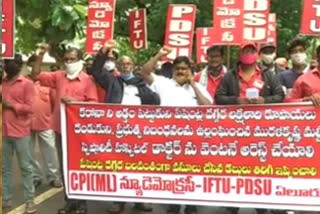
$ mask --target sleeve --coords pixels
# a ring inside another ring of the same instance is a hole
[[[15,113],[18,115],[25,115],[32,114],[33,112],[33,104],[35,96],[35,90],[33,85],[31,82],[27,82],[24,87],[24,103],[15,103],[13,104]]]
[[[293,88],[288,96],[285,100],[285,102],[302,102],[303,94],[302,85],[300,80],[298,79],[295,83],[293,87]]]
[[[38,79],[39,77],[40,84],[43,86],[49,87],[53,89],[56,89],[58,76],[61,75],[62,72],[60,71],[56,72],[52,72],[54,73],[46,72],[42,72],[40,73]]]
[[[280,82],[280,80],[277,75],[270,74],[270,88],[271,92],[270,95],[265,97],[265,103],[281,103],[283,101],[284,97],[284,92],[282,86]]]
[[[223,77],[222,81],[219,86],[216,92],[215,97],[215,101],[217,105],[234,105],[238,104],[237,98],[238,98],[237,96],[233,95],[229,95],[230,93],[231,88],[236,86],[231,86],[228,84],[232,84],[232,81],[230,81],[231,73],[229,72]]]
[[[93,76],[95,81],[103,88],[106,90],[108,90],[108,85],[109,87],[110,82],[115,81],[116,77],[114,77],[111,73],[107,72],[103,72],[103,67],[106,60],[106,57],[100,50],[96,56],[90,71],[91,72]]]
[[[201,84],[198,83],[196,84],[199,90],[203,96],[209,100],[211,104],[213,104],[213,100],[209,93]]]

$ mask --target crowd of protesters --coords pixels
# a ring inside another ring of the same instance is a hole
[[[63,187],[62,170],[63,158],[61,145],[60,104],[74,101],[112,103],[127,105],[195,106],[206,105],[244,105],[289,102],[312,102],[316,107],[320,107],[320,45],[316,50],[316,60],[308,62],[305,41],[298,38],[291,41],[288,48],[288,55],[293,66],[289,66],[286,58],[277,58],[276,46],[271,43],[262,44],[259,48],[254,42],[245,42],[240,46],[238,63],[231,69],[226,68],[223,61],[224,57],[224,47],[216,45],[207,49],[207,65],[197,73],[195,64],[188,58],[184,56],[177,57],[173,62],[159,63],[163,57],[171,53],[172,49],[164,47],[139,70],[135,71],[134,61],[129,56],[119,56],[116,50],[117,46],[116,41],[108,41],[96,56],[87,56],[84,63],[81,50],[74,48],[70,48],[65,51],[63,59],[64,70],[60,70],[58,66],[52,66],[51,72],[42,72],[41,67],[44,55],[48,50],[48,46],[44,46],[37,55],[33,55],[28,59],[26,76],[21,74],[23,63],[22,56],[18,54],[11,60],[5,60],[3,68],[6,74],[2,79],[1,95],[3,107],[3,139],[2,152],[3,198],[2,209],[9,209],[12,205],[13,195],[12,162],[14,151],[17,156],[22,178],[26,205],[26,213],[33,213],[37,211],[34,203],[35,189],[45,182],[53,187]],[[70,200],[65,194],[65,205],[56,212],[60,214],[66,214],[72,212],[79,214],[87,213],[87,205],[85,200]],[[124,209],[125,203],[115,201],[108,211],[112,214],[121,213]],[[134,208],[142,211],[151,212],[153,207],[149,204],[137,203]],[[40,165],[36,158],[35,151],[35,142],[38,142],[44,165]],[[180,214],[180,205],[168,205],[167,214]],[[197,206],[186,206],[184,214],[196,214]],[[256,209],[258,214],[263,214],[268,212],[277,213],[286,213],[284,211]],[[225,208],[225,214],[238,214],[238,208]]]

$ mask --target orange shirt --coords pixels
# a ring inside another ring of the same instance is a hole
[[[61,98],[65,96],[71,97],[77,101],[92,102],[98,102],[97,93],[97,89],[95,84],[92,80],[91,77],[84,72],[81,72],[76,79],[70,80],[66,77],[66,73],[63,71],[57,71],[52,73],[44,72],[39,75],[39,80],[41,85],[45,86],[50,87],[56,90],[56,98],[54,108],[53,118],[52,123],[53,130],[61,134],[60,119],[60,110]]]
[[[288,98],[285,99],[286,102],[298,102],[302,101],[302,98],[309,97],[312,95],[317,94],[320,98],[320,72],[317,68],[313,70],[304,74],[297,79],[290,94],[289,94]]]
[[[48,87],[41,86],[39,81],[38,81],[34,83],[35,91],[36,94],[34,104],[33,106],[34,112],[32,119],[32,124],[31,129],[34,131],[43,131],[51,129],[53,106],[51,98],[51,89]]]
[[[26,78],[21,75],[19,75],[16,80],[12,82],[5,78],[3,80],[2,91],[3,89],[3,100],[13,105],[15,110],[7,109],[3,109],[2,132],[2,136],[5,137],[23,138],[29,136],[31,131],[31,119],[33,111],[33,101],[35,96],[35,92],[33,82]]]

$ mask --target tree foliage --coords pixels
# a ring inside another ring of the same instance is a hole
[[[16,0],[16,12],[17,16],[16,23],[16,40],[17,50],[24,53],[28,53],[35,50],[37,42],[50,42],[54,48],[54,52],[60,54],[63,48],[60,44],[66,41],[72,41],[76,39],[82,39],[86,36],[85,32],[87,13],[87,0],[28,0],[20,1]],[[128,12],[133,9],[140,8],[147,8],[149,49],[140,52],[140,60],[144,61],[154,54],[162,44],[164,39],[167,9],[169,4],[197,4],[197,10],[196,27],[208,27],[212,26],[212,16],[213,0],[117,0],[115,19],[115,39],[120,41],[120,54],[132,55],[134,58],[138,55],[129,51],[128,27]],[[288,41],[297,36],[299,32],[302,4],[302,0],[287,0],[283,1],[277,0],[273,0],[271,11],[277,14],[278,34],[278,53],[282,56],[286,56],[287,45]],[[307,40],[313,45],[312,37],[307,37]]]

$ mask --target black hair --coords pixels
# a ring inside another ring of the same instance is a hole
[[[4,63],[6,64],[12,62],[16,64],[21,70],[23,63],[22,55],[21,54],[17,54],[17,53],[15,54],[13,59],[5,59]]]
[[[176,66],[178,64],[183,63],[187,64],[190,69],[191,67],[191,63],[188,57],[184,56],[180,56],[178,57],[173,61],[173,65]]]
[[[83,52],[79,49],[74,47],[70,47],[65,51],[65,55],[66,54],[73,52],[76,52],[77,54],[78,59],[81,60],[83,57]]]
[[[221,56],[224,56],[224,46],[218,45],[212,45],[212,46],[208,48],[206,52],[208,56],[210,52],[216,52],[214,51],[219,52],[220,52]]]
[[[37,56],[34,54],[30,56],[27,61],[27,65],[29,65],[31,63],[36,61],[37,60]]]
[[[294,48],[298,46],[302,46],[305,50],[306,48],[306,43],[304,39],[297,37],[299,38],[296,38],[290,41],[288,45],[288,53],[290,54]]]
[[[320,55],[320,45],[318,46],[316,51],[317,55]]]

